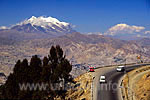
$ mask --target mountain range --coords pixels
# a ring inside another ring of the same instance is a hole
[[[18,41],[23,40],[35,39],[40,38],[46,38],[59,36],[72,33],[73,32],[75,32],[75,30],[73,30],[71,24],[70,24],[66,22],[62,22],[56,19],[57,18],[48,17],[44,17],[42,16],[38,17],[32,16],[32,17],[21,22],[11,26],[12,27],[8,27],[2,26],[0,28],[0,35],[1,35],[0,37],[4,39],[4,40],[6,39]]]
[[[106,35],[98,34],[82,34],[72,29],[71,24],[65,22],[61,22],[54,18],[50,17],[36,17],[32,16],[32,17],[28,19],[10,27],[5,27],[1,28],[0,33],[0,67],[1,65],[0,70],[5,72],[7,76],[10,72],[11,72],[14,65],[18,59],[22,59],[21,60],[25,58],[30,59],[32,55],[37,55],[42,58],[47,55],[48,55],[50,47],[53,45],[57,45],[59,44],[63,49],[66,56],[72,63],[73,64],[84,64],[98,66],[125,63],[131,63],[140,62],[137,58],[137,56],[141,55],[143,61],[150,61],[149,56],[150,58],[150,39],[148,38],[144,38],[137,40],[129,40],[131,41],[122,40],[110,37]]]

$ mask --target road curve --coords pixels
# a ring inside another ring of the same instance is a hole
[[[95,71],[95,73],[93,73],[93,75],[95,78],[93,81],[94,86],[93,95],[93,97],[94,95],[93,100],[120,100],[121,97],[119,96],[122,96],[118,94],[120,94],[119,91],[120,84],[119,81],[120,79],[125,73],[130,71],[138,67],[145,65],[148,65],[146,64],[140,64],[142,65],[138,65],[128,66],[126,68],[126,72],[118,72],[116,71],[116,67],[108,68],[101,68]],[[108,82],[104,84],[100,84],[99,82],[99,78],[101,75],[105,75],[106,76],[106,80]]]

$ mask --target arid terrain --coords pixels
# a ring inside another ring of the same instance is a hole
[[[92,80],[91,73],[87,73],[83,74],[74,79],[76,83],[75,85],[74,83],[74,88],[69,90],[68,90],[67,94],[66,98],[67,96],[66,100],[70,100],[68,99],[73,100],[80,100],[84,99],[87,100],[91,100],[91,96],[92,92],[91,94],[91,88]]]
[[[4,44],[0,46],[0,65],[1,71],[4,71],[6,75],[8,75],[12,69],[14,65],[18,59],[22,59],[21,60],[25,58],[29,59],[32,55],[37,55],[42,58],[49,53],[49,50],[52,45],[57,45],[59,44],[63,49],[65,53],[67,58],[73,63],[71,64],[84,64],[107,65],[125,63],[125,59],[127,63],[129,63],[138,62],[137,57],[137,56],[142,55],[142,60],[145,62],[149,61],[148,57],[149,57],[150,46],[149,45],[145,46],[143,46],[142,42],[141,44],[137,44],[139,43],[135,41],[127,41],[106,37],[102,35],[86,35],[78,33],[74,33],[70,34],[54,38],[38,39],[26,40],[18,42],[14,44]]]
[[[123,92],[123,96],[125,96],[125,100],[149,100],[150,98],[150,92],[149,94],[150,88],[149,84],[150,80],[150,77],[149,79],[150,73],[150,66],[144,66],[140,68],[138,68],[130,72],[124,77],[123,82],[123,88],[124,86]]]

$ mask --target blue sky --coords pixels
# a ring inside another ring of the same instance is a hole
[[[71,23],[76,26],[76,30],[80,32],[86,33],[87,32],[104,32],[110,27],[120,23],[125,23],[131,25],[137,25],[147,27],[145,28],[150,29],[150,0],[0,0],[0,26],[9,26],[18,22],[23,21],[23,20],[32,16],[37,16],[35,17],[42,16],[51,16],[56,18],[60,20],[61,21],[65,21]]]

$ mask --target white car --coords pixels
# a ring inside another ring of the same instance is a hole
[[[125,66],[118,66],[116,70],[119,72],[121,72],[125,70]]]
[[[103,74],[101,77],[100,75],[100,81],[99,79],[100,83],[106,83],[106,78]]]

